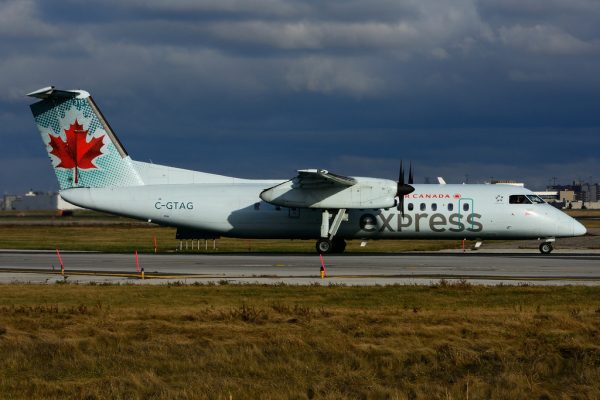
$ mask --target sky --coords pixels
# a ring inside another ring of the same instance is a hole
[[[528,187],[540,190],[551,182],[600,181],[600,2],[596,0],[357,0],[323,1],[259,0],[112,0],[83,2],[76,0],[0,0],[0,192],[11,193],[29,190],[57,190],[56,180],[28,106],[34,101],[24,94],[49,85],[64,89],[82,89],[90,92],[133,159],[243,178],[292,178],[297,169],[322,168],[344,175],[396,178],[400,159],[414,164],[417,183],[442,175],[448,183],[481,182],[492,179],[510,179],[525,182]]]

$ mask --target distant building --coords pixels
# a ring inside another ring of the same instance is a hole
[[[63,200],[58,193],[29,191],[29,192],[23,195],[3,195],[2,208],[4,210],[27,211],[54,210],[69,210],[82,209]]]
[[[561,201],[566,202],[570,202],[568,203],[575,201],[575,193],[571,190],[560,190],[562,191],[558,191],[558,199]]]
[[[13,210],[21,211],[42,210],[57,210],[57,194],[53,193],[35,192],[31,191],[22,196],[18,196],[15,200],[13,200],[11,205]]]
[[[583,208],[594,209],[600,208],[600,183],[582,183],[584,182],[576,183],[574,182],[570,185],[556,185],[550,186],[546,189],[557,191],[559,200],[564,203],[564,207],[568,208],[579,209]]]
[[[597,183],[593,184],[589,183],[582,183],[581,186],[581,200],[587,202],[596,202],[600,200],[600,185]]]
[[[566,199],[570,201],[597,202],[600,201],[600,183],[574,183],[570,185],[557,185],[549,186],[546,190],[555,190],[559,192],[564,192],[566,198],[571,191],[573,194],[573,199]]]
[[[543,199],[547,202],[552,202],[559,201],[559,193],[556,191],[540,191],[538,192],[534,192],[535,194]]]
[[[10,194],[6,194],[3,196],[2,209],[5,210],[12,210],[13,208],[12,204],[18,197],[18,196]]]

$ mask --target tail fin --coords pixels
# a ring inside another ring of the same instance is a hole
[[[49,87],[32,92],[28,96],[43,99],[30,106],[47,151],[58,179],[61,190],[76,187],[142,186],[143,182],[134,166],[131,159],[88,93],[84,91],[63,91]]]

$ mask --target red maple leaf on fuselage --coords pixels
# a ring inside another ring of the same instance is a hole
[[[51,150],[50,153],[56,156],[60,161],[56,167],[69,169],[74,168],[74,172],[75,184],[78,180],[78,169],[94,169],[98,167],[93,164],[94,159],[103,154],[101,151],[104,136],[96,137],[92,137],[88,143],[87,138],[88,131],[83,129],[83,126],[76,121],[67,129],[65,129],[66,141],[63,141],[60,136],[55,136],[49,134]]]

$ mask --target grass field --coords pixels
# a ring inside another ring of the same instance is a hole
[[[0,287],[0,399],[186,399],[205,398],[226,399],[333,398],[398,399],[600,399],[600,287],[482,287],[465,284],[449,285],[442,282],[434,286],[342,287],[228,285],[206,286],[106,286],[60,285],[45,286],[5,285]]]

